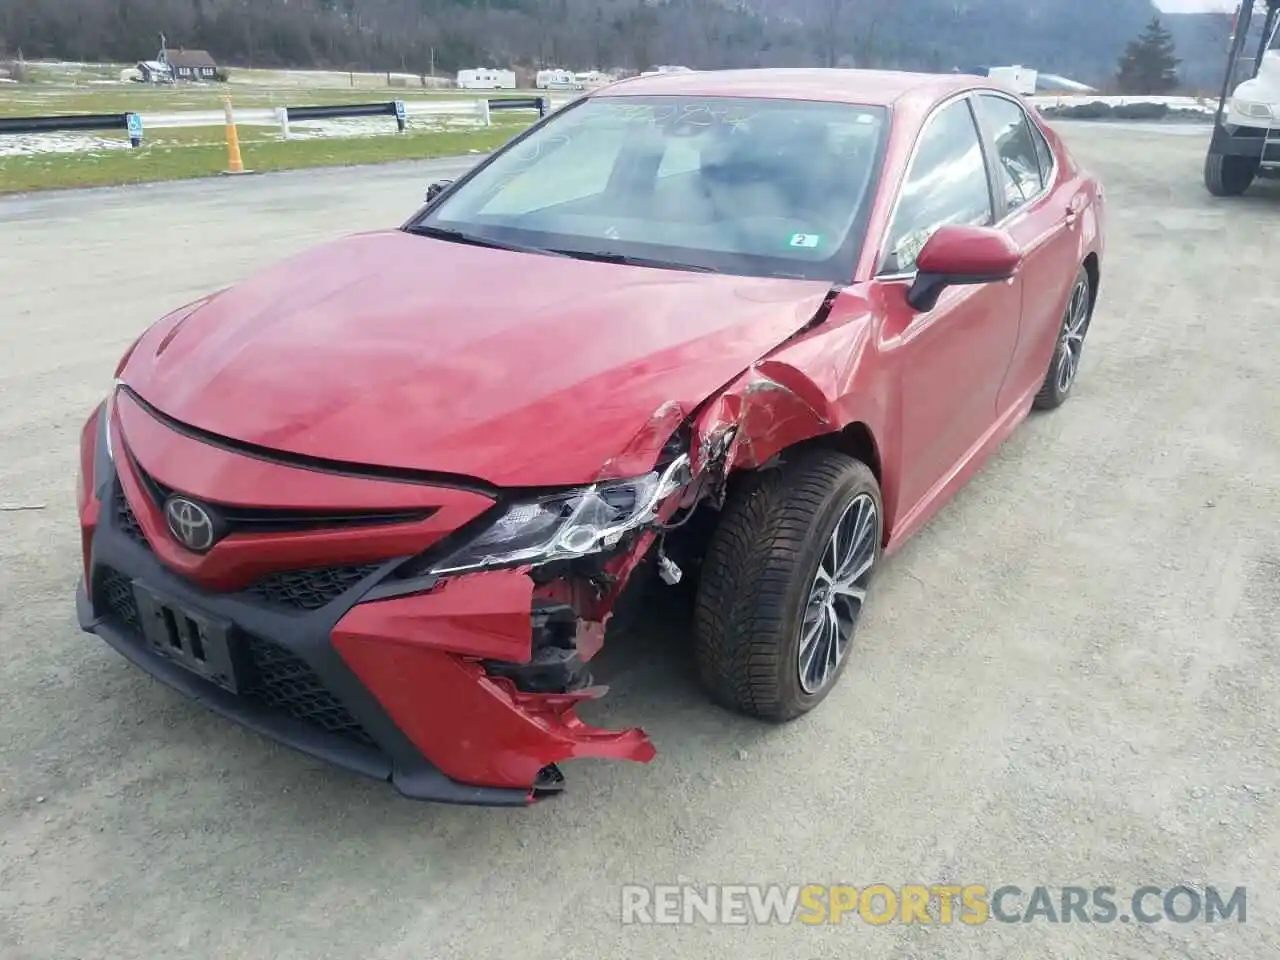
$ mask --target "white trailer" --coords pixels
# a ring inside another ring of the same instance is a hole
[[[991,67],[988,72],[988,78],[1007,87],[1020,94],[1030,96],[1036,93],[1038,75],[1036,70],[1018,65],[1001,67]]]
[[[516,83],[514,71],[490,68],[476,68],[457,72],[457,88],[466,89],[516,89]]]
[[[548,69],[538,71],[535,78],[535,85],[536,89],[559,90],[581,89],[581,84],[579,84],[574,73],[566,69]]]
[[[591,89],[600,87],[612,82],[615,78],[605,73],[593,70],[575,74],[575,82],[580,89]]]

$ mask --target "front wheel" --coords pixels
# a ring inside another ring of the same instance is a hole
[[[1249,189],[1258,173],[1260,165],[1258,160],[1243,156],[1210,154],[1206,158],[1204,170],[1204,179],[1207,190],[1215,197],[1240,197]]]
[[[773,722],[789,721],[813,709],[830,693],[846,664],[870,582],[881,555],[883,513],[878,483],[867,465],[835,451],[814,449],[777,469],[748,477],[730,498],[710,542],[699,587],[695,619],[695,655],[703,683],[718,703],[737,712]]]

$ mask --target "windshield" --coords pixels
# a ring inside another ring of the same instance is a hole
[[[788,276],[848,283],[862,242],[866,216],[882,150],[886,120],[885,109],[834,103],[743,98],[593,97],[563,109],[525,137],[501,151],[445,195],[412,227],[459,239],[559,252],[573,256],[759,276]]]

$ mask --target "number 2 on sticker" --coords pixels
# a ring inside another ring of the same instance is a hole
[[[814,248],[818,247],[821,239],[820,235],[798,233],[791,236],[789,245],[794,248]]]

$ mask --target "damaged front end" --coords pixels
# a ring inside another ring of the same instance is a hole
[[[656,545],[667,525],[694,508],[702,498],[701,482],[692,474],[687,429],[677,429],[655,460],[652,445],[648,453],[651,470],[630,479],[609,479],[567,491],[509,493],[492,509],[422,557],[408,562],[338,623],[331,637],[338,652],[417,748],[451,779],[476,786],[528,789],[532,798],[559,791],[565,782],[556,764],[571,757],[652,760],[654,748],[642,730],[608,731],[589,726],[577,716],[577,706],[608,691],[595,684],[588,663],[600,650],[616,604],[636,569],[653,554],[667,582],[678,580],[679,572]]]
[[[821,393],[789,364],[762,359],[693,412],[671,403],[656,411],[646,427],[605,466],[595,484],[570,490],[509,492],[490,511],[407,565],[338,623],[332,638],[341,655],[417,748],[452,779],[468,785],[526,789],[531,799],[563,790],[562,760],[587,757],[650,761],[656,752],[642,729],[604,730],[587,725],[577,714],[578,706],[608,691],[595,683],[590,667],[629,581],[642,589],[649,580],[633,577],[643,565],[669,586],[697,568],[734,470],[759,468],[794,443],[831,431],[835,419]]]

